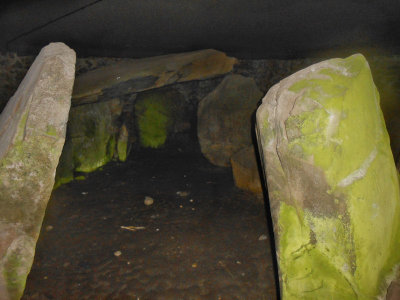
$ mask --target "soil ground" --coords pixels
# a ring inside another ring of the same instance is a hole
[[[268,231],[263,200],[237,189],[234,185],[230,169],[213,166],[198,153],[186,153],[175,150],[147,150],[130,155],[126,163],[110,163],[101,170],[88,175],[86,180],[71,182],[54,191],[49,203],[36,251],[34,263],[28,278],[23,299],[147,299],[151,300],[164,299],[178,300],[183,299],[244,299],[248,300],[277,299]],[[143,203],[146,196],[155,200],[149,207]]]

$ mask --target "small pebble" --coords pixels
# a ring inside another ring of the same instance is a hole
[[[269,238],[264,234],[262,235],[258,238],[259,241],[266,240]]]
[[[192,268],[197,268],[197,263],[193,263],[192,266]]]
[[[183,208],[183,205],[179,205],[180,208]]]
[[[158,228],[156,228],[157,233],[160,229]]]
[[[47,280],[49,278],[46,276],[44,276],[43,279]]]
[[[47,227],[46,225],[46,231],[50,231],[54,228],[53,227],[52,225],[48,225]]]
[[[189,202],[193,203],[195,201],[192,199],[190,199]]]
[[[114,254],[114,256],[119,257],[122,253],[122,252],[118,250],[119,251],[115,251]]]
[[[148,196],[146,196],[144,200],[144,204],[147,206],[149,206],[153,204],[154,203],[154,199]]]
[[[189,192],[185,191],[177,191],[176,194],[181,197],[185,197],[189,195]]]
[[[239,261],[235,261],[237,262],[235,263],[240,265],[242,263]]]
[[[80,194],[85,195],[89,194],[87,193],[89,192],[83,192]]]

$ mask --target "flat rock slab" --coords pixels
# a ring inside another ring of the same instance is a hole
[[[62,43],[54,43],[43,48],[26,75],[15,94],[9,101],[0,117],[0,300],[19,299],[23,292],[25,281],[32,264],[36,244],[47,203],[53,187],[55,172],[64,143],[75,70],[75,52]]]
[[[73,94],[73,105],[84,103],[95,102],[98,100],[98,96],[106,92],[106,90],[115,87],[119,90],[118,93],[134,93],[180,82],[205,79],[226,74],[232,71],[233,67],[237,62],[236,58],[227,57],[225,53],[210,49],[185,53],[160,56],[121,62],[113,65],[97,69],[83,74],[76,78]]]
[[[288,77],[270,89],[257,112],[257,125],[258,139],[268,186],[270,206],[273,219],[282,299],[381,299],[386,296],[388,286],[395,277],[400,263],[400,200],[398,179],[386,129],[379,103],[379,95],[373,81],[368,63],[362,55],[358,54],[345,59],[334,59],[315,64]]]

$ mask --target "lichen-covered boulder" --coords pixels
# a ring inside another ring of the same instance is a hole
[[[313,65],[290,76],[271,88],[257,112],[257,127],[258,139],[266,174],[271,212],[273,219],[282,299],[380,299],[386,295],[388,286],[394,278],[400,264],[400,206],[399,185],[395,166],[389,143],[389,139],[379,104],[379,95],[373,81],[368,63],[362,55],[358,54],[345,59],[333,59]]]
[[[165,88],[146,92],[139,94],[135,102],[135,120],[141,146],[152,148],[158,148],[162,146],[166,143],[168,137],[177,132],[182,127],[180,123],[184,122],[185,102],[183,95],[176,90],[171,88]]]
[[[116,123],[122,111],[122,103],[119,98],[111,99],[112,100],[71,107],[68,124],[67,137],[56,175],[56,187],[62,184],[74,180],[74,172],[91,172],[104,165],[112,159],[116,155],[121,155],[122,160],[126,160],[128,141],[128,133],[125,127],[120,134],[120,128]]]
[[[238,188],[245,190],[257,195],[262,195],[263,191],[257,161],[255,150],[253,145],[245,147],[233,155],[230,160],[231,163],[233,176],[235,184]]]
[[[0,116],[0,299],[19,299],[23,292],[27,275],[32,265],[36,243],[40,230],[45,211],[54,183],[54,176],[64,142],[66,127],[70,106],[75,67],[75,52],[61,43],[54,43],[43,48],[14,95],[10,100]]]
[[[239,75],[227,75],[218,87],[199,102],[198,113],[198,126],[197,131],[202,153],[213,164],[226,167],[230,165],[230,159],[232,155],[244,147],[252,144],[252,115],[256,109],[258,101],[262,98],[262,94],[253,79]]]

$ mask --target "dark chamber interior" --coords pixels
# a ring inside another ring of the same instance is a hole
[[[198,153],[184,152],[171,148],[160,150],[147,150],[131,155],[126,163],[111,163],[102,170],[91,174],[85,181],[76,181],[61,187],[54,192],[48,207],[37,248],[34,264],[28,279],[23,299],[276,299],[271,253],[263,203],[250,194],[235,188],[230,169],[213,166]],[[154,205],[145,206],[143,201],[146,196],[154,198]],[[122,226],[140,227],[137,231],[126,230]]]
[[[190,130],[176,135],[160,149],[137,147],[131,150],[126,162],[111,162],[95,172],[87,174],[85,180],[76,180],[55,189],[48,205],[32,268],[28,278],[23,299],[277,299],[276,267],[274,263],[267,196],[259,197],[235,187],[231,169],[213,165],[202,156],[196,133],[196,102],[189,110]],[[397,55],[400,51],[400,2],[396,1],[301,1],[241,1],[237,0],[175,1],[154,0],[146,1],[40,1],[10,1],[1,5],[0,24],[4,30],[0,42],[1,54],[15,53],[19,56],[34,55],[49,42],[62,41],[75,50],[78,57],[106,57],[135,58],[213,48],[242,59],[234,72],[245,76],[254,75],[260,90],[264,93],[275,83],[291,72],[327,57],[345,56],[359,51],[365,55]],[[284,70],[278,60],[305,59]],[[201,89],[201,85],[188,83],[182,90]],[[143,203],[147,196],[155,200],[149,207]],[[222,79],[217,77],[210,86],[215,87]]]

